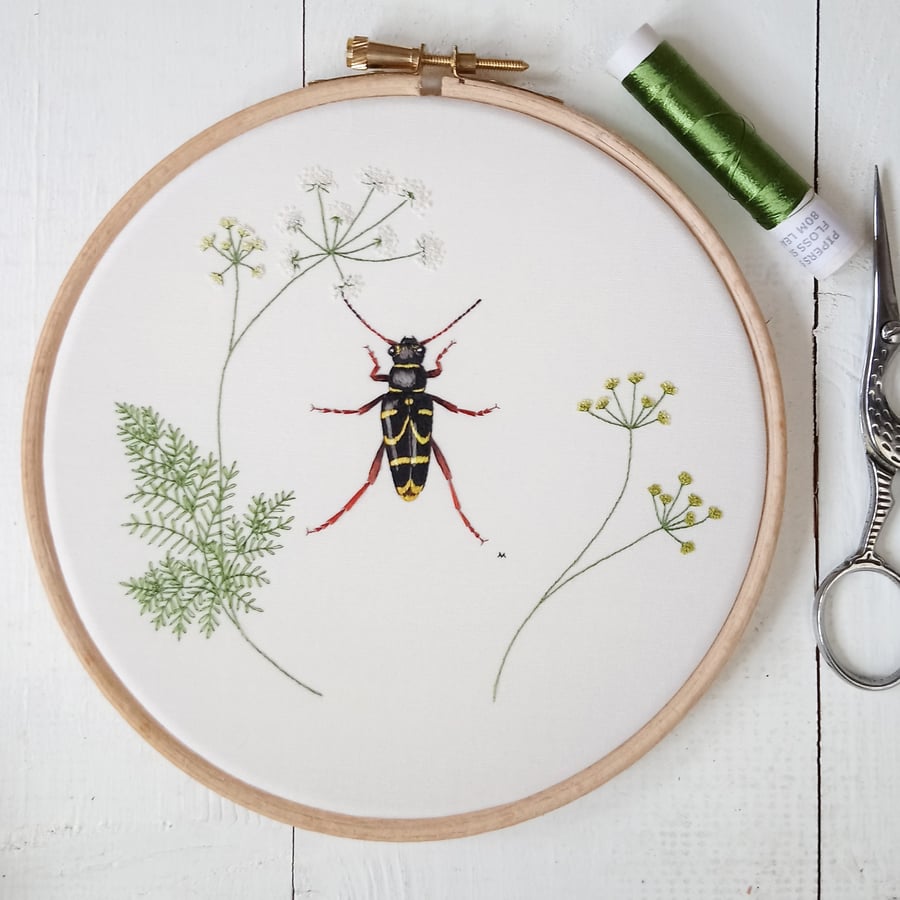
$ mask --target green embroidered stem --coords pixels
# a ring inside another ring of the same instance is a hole
[[[320,243],[315,239],[301,227],[297,226],[294,230],[305,239],[311,243],[319,251],[324,255],[328,255],[330,251],[326,234],[324,243]]]
[[[625,476],[617,497],[600,526],[580,552],[550,586],[544,594],[544,598],[549,597],[557,588],[560,582],[581,560],[593,544],[600,536],[621,502],[629,483],[633,454],[633,430],[628,428],[628,443]]]
[[[375,187],[371,185],[357,213],[353,217],[340,237],[342,243],[348,236],[357,222],[363,214],[375,192]]]
[[[317,196],[323,234],[327,246],[328,243],[328,232],[324,208],[324,204],[322,198],[322,190],[317,190],[316,192]]]
[[[367,248],[362,248],[358,251],[351,251],[341,254],[342,258],[353,261],[376,263],[384,263],[421,256],[421,251],[419,251],[399,256],[379,258],[367,258],[349,255],[354,252],[360,252]]]
[[[324,256],[298,273],[290,279],[276,292],[274,296],[263,305],[257,313],[253,315],[235,339],[232,350],[236,349],[251,328],[261,317],[287,290],[292,285],[298,280],[328,258]]]
[[[393,216],[410,201],[405,199],[384,215],[351,238],[343,238],[341,246],[335,249],[341,249],[349,241],[353,241],[357,240],[364,235],[378,227]]]
[[[224,459],[222,441],[222,410],[225,375],[235,347],[235,338],[240,291],[240,284],[239,269],[235,266],[234,273],[234,290],[232,308],[231,324],[227,352],[220,373],[217,393],[216,408],[216,431],[217,449],[220,471],[220,487],[222,483],[222,468]],[[229,232],[230,239],[234,240]],[[220,542],[222,537],[220,529]]]
[[[506,648],[495,678],[493,688],[493,700],[496,701],[500,682],[508,658],[516,642],[526,626],[549,598],[566,584],[583,573],[629,549],[653,534],[663,530],[661,525],[646,532],[628,543],[606,555],[566,578],[544,594],[527,615],[518,627]]]
[[[601,563],[632,547],[639,542],[649,536],[660,531],[664,530],[663,526],[659,526],[648,531],[634,540],[579,570],[562,581],[546,594],[544,599],[547,599],[554,594],[568,583]]]
[[[265,652],[249,637],[240,621],[236,616],[229,613],[229,617],[246,643],[259,655],[290,680],[302,688],[319,697],[324,696],[321,692],[300,680],[284,668]]]
[[[224,517],[227,510],[224,506],[227,497],[223,450],[222,415],[226,375],[236,348],[252,327],[260,318],[287,290],[292,284],[326,258],[322,256],[319,260],[302,270],[284,284],[247,323],[237,334],[237,322],[240,294],[240,280],[239,267],[234,265],[234,289],[231,324],[227,350],[219,375],[216,403],[216,435],[219,466],[219,492],[213,521],[218,524],[217,560],[227,578],[225,559],[226,555]],[[278,663],[251,639],[244,628],[235,610],[229,606],[225,613],[237,629],[246,643],[262,658],[297,685],[317,696],[322,696],[321,692],[313,688],[295,676]],[[237,258],[239,248],[234,245],[233,234],[229,228],[229,238]]]

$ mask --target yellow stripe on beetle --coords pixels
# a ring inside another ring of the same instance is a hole
[[[383,439],[386,446],[395,446],[404,436],[408,427],[411,427],[414,436],[418,444],[425,445],[430,442],[430,435],[421,435],[408,416],[404,421],[400,430],[397,434],[390,436],[385,434]],[[388,414],[382,412],[382,418],[386,418]],[[395,410],[389,414],[394,414]]]
[[[427,464],[430,460],[430,456],[418,456],[410,457],[399,457],[390,460],[390,466],[413,465]]]
[[[384,435],[384,442],[386,446],[394,446],[402,439],[410,422],[408,417],[404,419],[401,429],[397,434],[392,436]]]

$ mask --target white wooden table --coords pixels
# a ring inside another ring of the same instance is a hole
[[[1,257],[4,289],[0,312],[0,503],[3,651],[0,656],[0,898],[226,897],[397,898],[701,898],[756,897],[841,900],[900,897],[899,691],[871,695],[847,687],[818,662],[809,620],[816,578],[854,549],[867,501],[867,483],[856,428],[856,405],[866,323],[869,262],[865,252],[837,275],[815,286],[605,72],[605,59],[645,19],[678,47],[831,202],[862,228],[868,221],[873,163],[881,164],[889,216],[900,246],[900,19],[891,0],[730,3],[725,0],[650,0],[642,5],[583,2],[448,4],[427,0],[337,4],[314,0],[123,3],[112,0],[2,0]],[[561,98],[630,139],[676,180],[710,218],[741,264],[770,325],[784,380],[790,457],[787,505],[779,552],[752,625],[731,662],[695,710],[656,749],[610,783],[566,808],[511,829],[453,842],[411,845],[366,843],[301,832],[242,810],[193,782],[152,750],[114,712],[81,668],[54,620],[31,559],[19,496],[18,429],[31,354],[56,288],[92,228],[127,188],[166,153],[209,124],[253,102],[313,80],[343,74],[343,44],[352,33],[399,43],[526,58],[532,67],[517,83]],[[880,637],[876,651],[889,659],[900,617],[866,607],[866,625]]]

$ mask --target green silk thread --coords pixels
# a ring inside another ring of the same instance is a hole
[[[663,42],[622,80],[623,85],[691,154],[759,224],[768,230],[778,225],[797,208],[811,189],[807,182],[758,136],[752,125],[732,108],[667,42]]]

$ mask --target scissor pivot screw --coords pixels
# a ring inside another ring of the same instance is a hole
[[[451,55],[437,55],[426,52],[424,44],[417,48],[407,48],[371,42],[366,36],[355,36],[347,40],[346,62],[348,67],[360,70],[393,70],[418,74],[424,66],[438,66],[448,68],[457,76],[475,74],[480,70],[509,71],[525,71],[529,65],[521,60],[510,59],[480,58],[471,53],[461,53],[455,46]]]

